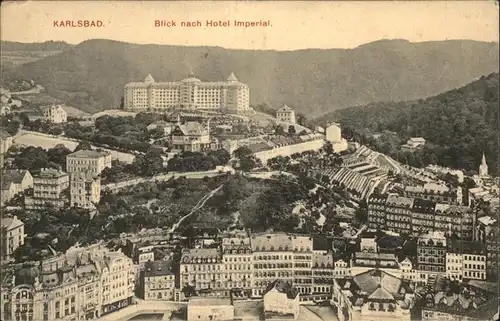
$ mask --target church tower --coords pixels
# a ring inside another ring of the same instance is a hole
[[[485,157],[484,152],[483,152],[481,165],[479,167],[479,176],[482,177],[488,176],[488,168]]]

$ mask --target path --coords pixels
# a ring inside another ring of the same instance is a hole
[[[173,233],[180,225],[182,222],[193,214],[199,209],[202,208],[207,201],[225,185],[223,184],[211,191],[207,194],[201,199],[198,202],[190,212],[186,215],[179,219],[179,221],[173,225],[171,229],[170,228],[169,233]]]

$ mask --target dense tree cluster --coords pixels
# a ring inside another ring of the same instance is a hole
[[[129,151],[147,152],[151,148],[151,144],[147,142],[149,138],[154,138],[159,135],[155,130],[148,131],[147,126],[156,120],[159,116],[147,113],[140,113],[133,117],[122,117],[104,116],[100,117],[95,120],[95,128],[82,126],[78,123],[68,123],[64,129],[65,135],[72,138],[88,141],[101,145],[106,145],[118,149]]]
[[[34,171],[44,168],[59,168],[64,170],[66,166],[66,156],[71,153],[71,149],[66,148],[63,144],[59,144],[48,150],[46,150],[40,147],[28,146],[13,150],[13,164],[15,168]]]
[[[262,163],[260,159],[256,158],[251,150],[247,146],[243,146],[236,149],[233,153],[233,155],[236,160],[235,168],[245,172],[248,172],[258,167],[262,167]]]
[[[206,153],[200,152],[185,152],[176,155],[168,161],[167,170],[170,171],[188,172],[197,171],[206,171],[215,169],[217,165],[218,166],[226,165],[228,163],[230,156],[228,152],[223,149],[214,151],[210,151]]]
[[[333,117],[345,126],[343,131],[346,137],[368,145],[376,150],[387,154],[403,163],[418,167],[427,165],[432,163],[454,168],[459,168],[468,171],[476,171],[484,150],[491,174],[498,174],[498,161],[499,145],[498,136],[499,102],[498,97],[499,87],[498,83],[499,73],[493,73],[463,87],[423,100],[408,102],[374,103],[368,106],[349,108],[335,112]],[[428,143],[424,148],[413,153],[401,152],[400,145],[411,137],[424,137]],[[374,134],[380,135],[377,139]]]
[[[25,232],[28,236],[28,240],[25,245],[20,247],[14,254],[17,262],[21,262],[27,259],[35,259],[39,258],[42,252],[49,250],[49,246],[57,251],[65,251],[76,243],[84,235],[90,221],[90,216],[87,210],[72,208],[62,209],[50,208],[39,211],[28,211],[20,210],[14,213],[20,219],[24,222]]]

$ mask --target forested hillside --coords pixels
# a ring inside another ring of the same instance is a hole
[[[489,165],[490,173],[498,174],[499,136],[499,73],[493,73],[467,85],[424,100],[409,102],[398,102],[376,103],[365,106],[354,107],[341,110],[331,113],[316,122],[323,123],[329,120],[334,120],[340,122],[344,128],[344,133],[370,145],[380,151],[386,153],[403,162],[418,166],[422,166],[432,163],[469,170],[477,170],[483,150]],[[409,137],[421,137],[425,138],[429,143],[423,150],[413,154],[400,152],[400,144],[404,143]]]
[[[16,70],[21,78],[27,77],[44,86],[49,94],[85,111],[115,109],[119,107],[125,84],[134,81],[143,81],[149,73],[158,81],[175,81],[183,79],[191,72],[204,81],[225,80],[232,71],[243,82],[250,86],[251,105],[266,103],[274,110],[285,104],[309,116],[324,114],[333,110],[378,101],[393,101],[423,98],[463,85],[481,76],[498,70],[499,62],[498,44],[464,40],[414,43],[404,40],[384,40],[367,44],[351,49],[311,49],[290,51],[234,50],[217,47],[192,47],[161,45],[140,45],[107,40],[88,40],[59,54],[19,66]]]

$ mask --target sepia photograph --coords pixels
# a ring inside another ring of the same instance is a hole
[[[0,9],[0,124],[0,223],[0,321],[499,321],[500,226],[499,1],[69,1],[2,1]]]

